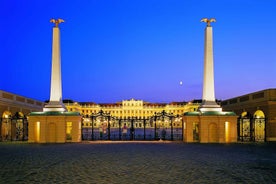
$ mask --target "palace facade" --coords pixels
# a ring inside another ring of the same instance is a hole
[[[199,107],[200,103],[196,100],[189,102],[182,102],[160,103],[152,103],[141,100],[129,99],[131,100],[123,100],[122,102],[112,103],[101,103],[97,104],[92,102],[75,102],[71,100],[64,100],[64,103],[68,110],[69,111],[79,112],[81,114],[85,117],[89,116],[89,115],[98,113],[101,109],[104,112],[109,114],[114,117],[121,118],[130,118],[134,117],[139,118],[148,118],[155,115],[157,113],[164,111],[173,115],[181,115],[186,112],[190,112],[197,111],[198,107]]]

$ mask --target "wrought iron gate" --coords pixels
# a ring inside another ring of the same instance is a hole
[[[89,116],[83,118],[82,127],[82,140],[131,140],[169,140],[174,141],[179,140],[183,140],[183,124],[182,117],[178,116],[174,116],[173,114],[163,111],[159,113],[155,113],[154,116],[147,118],[132,117],[124,118],[113,117],[109,114],[101,110],[97,113],[94,113]]]
[[[237,129],[238,135],[238,140],[244,142],[261,142],[265,141],[265,135],[266,119],[264,118],[253,118],[249,116],[245,116],[247,117],[242,117],[238,118],[238,122],[237,126],[238,130]]]

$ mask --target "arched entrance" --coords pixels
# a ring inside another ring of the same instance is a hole
[[[237,123],[238,133],[238,140],[240,141],[247,142],[251,141],[256,142],[261,142],[265,141],[265,128],[266,122],[264,113],[260,110],[258,110],[252,115],[251,113],[247,112],[243,112],[238,119],[238,125]]]
[[[265,116],[263,112],[264,111],[258,110],[254,113],[253,118],[253,140],[257,142],[260,142],[265,141]]]
[[[0,139],[2,141],[6,141],[11,140],[11,119],[12,115],[11,112],[7,111],[6,111],[2,114],[1,123],[1,127],[0,125],[1,130],[1,134]]]
[[[28,124],[26,116],[22,113],[20,112],[16,112],[13,116],[10,111],[5,111],[1,117],[0,132],[1,133],[0,138],[1,141],[24,141],[28,139]]]
[[[12,117],[12,121],[11,130],[12,140],[15,141],[23,141],[28,140],[28,124],[26,116],[21,112],[16,112]]]
[[[252,135],[251,130],[252,132],[251,125],[251,116],[249,112],[243,112],[238,119],[237,130],[238,128],[238,140],[241,141],[251,141],[251,133]]]

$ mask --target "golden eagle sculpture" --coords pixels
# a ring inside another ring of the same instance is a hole
[[[55,24],[55,27],[58,27],[59,24],[66,21],[63,21],[65,20],[58,18],[60,19],[53,19],[53,17],[50,21],[50,22]]]
[[[209,18],[211,19],[206,18],[202,18],[201,21],[202,22],[206,22],[207,23],[207,27],[211,27],[210,23],[212,22],[216,22],[216,19],[214,18]]]

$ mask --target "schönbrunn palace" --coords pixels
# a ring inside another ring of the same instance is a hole
[[[134,140],[154,140],[158,139],[173,140],[182,140],[183,134],[183,126],[185,126],[182,116],[187,112],[196,112],[202,100],[195,100],[188,102],[152,103],[141,100],[130,99],[115,103],[110,103],[98,104],[90,102],[75,102],[71,100],[64,100],[64,104],[69,111],[78,112],[82,115],[82,140],[121,140],[125,139]],[[220,103],[223,109],[229,111],[233,111],[239,116],[237,124],[237,129],[238,141],[276,141],[276,89],[268,89],[222,101]],[[44,102],[28,98],[15,94],[0,90],[0,112],[1,116],[0,127],[0,141],[28,140],[28,113],[43,110]],[[194,141],[197,142],[197,134],[198,128],[196,123],[194,123]],[[122,127],[127,127],[127,136],[122,134]]]

